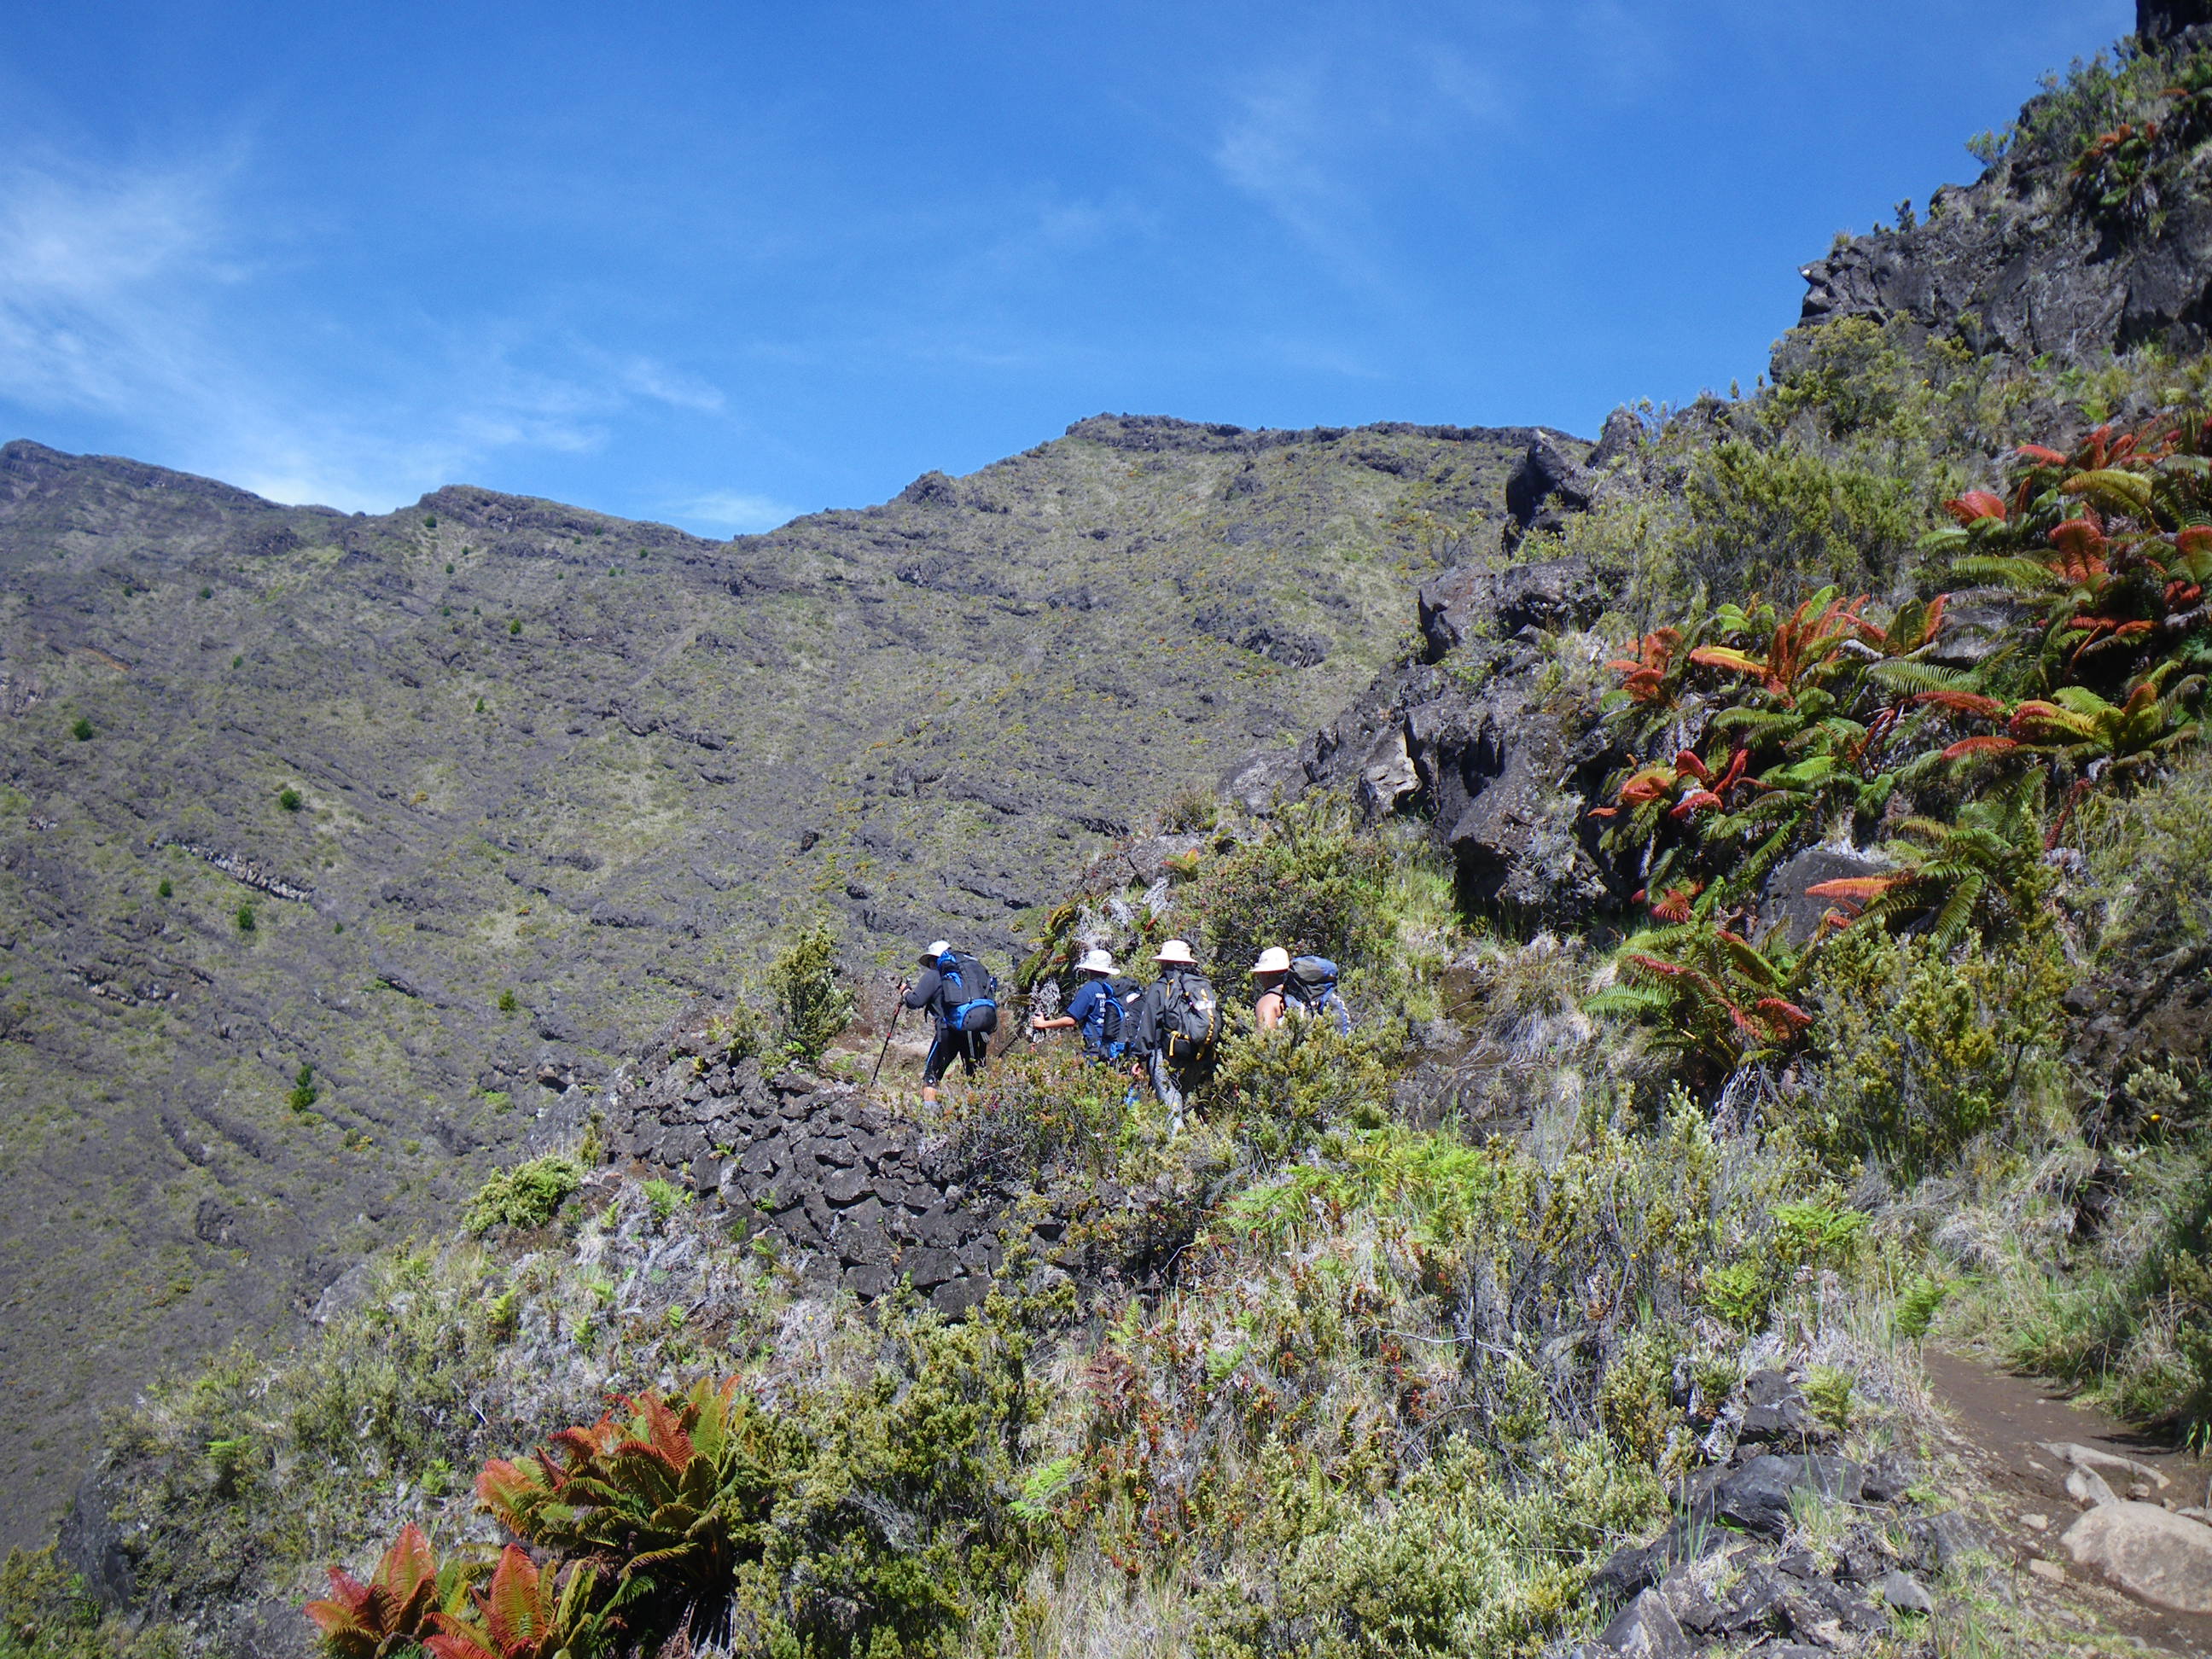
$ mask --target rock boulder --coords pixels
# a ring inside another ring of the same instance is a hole
[[[1663,1597],[1654,1590],[1643,1591],[1608,1624],[1601,1638],[1606,1649],[1627,1659],[1691,1659],[1694,1651],[1688,1638]]]
[[[2069,1528],[2061,1540],[2075,1563],[2094,1568],[2126,1591],[2157,1606],[2185,1613],[2212,1615],[2212,1528],[2147,1503],[2119,1500],[2092,1508]]]

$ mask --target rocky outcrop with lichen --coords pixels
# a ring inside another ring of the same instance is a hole
[[[2205,95],[2199,88],[2212,27],[2203,6],[2146,2],[2139,7],[2137,42],[2112,73],[2091,75],[2030,101],[1973,185],[1937,188],[1920,216],[1902,204],[1896,225],[1845,240],[1802,270],[1808,285],[1801,321],[1811,326],[1850,318],[1906,320],[1934,335],[1954,337],[1973,351],[2076,360],[2153,343],[2177,351],[2203,350],[2212,334],[2212,202],[2201,144],[2208,128]],[[1798,362],[1802,340],[1785,340],[1777,355],[1778,375]]]

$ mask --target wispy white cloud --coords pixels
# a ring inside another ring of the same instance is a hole
[[[685,526],[726,534],[757,533],[778,527],[799,514],[800,509],[762,495],[740,492],[711,492],[671,502],[667,510],[675,522]]]
[[[215,167],[135,176],[74,175],[19,165],[0,178],[0,390],[34,404],[112,411],[131,408],[150,386],[185,387],[197,380],[192,319],[180,312],[172,283],[176,272],[191,270],[197,286],[219,283],[232,274],[216,254],[214,205],[221,171]],[[171,306],[147,302],[155,289],[170,290]]]
[[[1321,21],[1270,40],[1257,60],[1225,83],[1209,158],[1219,179],[1269,213],[1340,282],[1376,299],[1414,304],[1421,254],[1407,229],[1424,215],[1449,214],[1483,189],[1485,170],[1523,164],[1528,147],[1544,142],[1544,85],[1561,73],[1618,102],[1632,99],[1672,72],[1672,58],[1656,25],[1620,0],[1494,0],[1481,8],[1409,8],[1384,24],[1360,11],[1329,11]],[[1408,216],[1408,193],[1421,204]]]
[[[626,393],[685,410],[713,414],[722,412],[726,404],[721,391],[708,381],[646,356],[607,354],[586,347],[582,353],[590,360],[604,366],[611,382]]]
[[[95,168],[52,156],[0,167],[0,398],[28,411],[96,413],[141,433],[161,457],[280,500],[381,511],[467,474],[501,451],[586,453],[606,442],[610,423],[626,408],[645,402],[713,418],[725,412],[721,391],[697,375],[647,356],[614,352],[515,318],[422,327],[410,350],[345,337],[333,326],[317,343],[343,355],[340,392],[320,382],[258,288],[257,245],[232,204],[244,161],[232,155],[161,169]]]
[[[1376,258],[1358,193],[1333,164],[1341,143],[1342,107],[1331,98],[1318,69],[1277,70],[1241,94],[1236,112],[1224,124],[1211,158],[1225,182],[1255,200],[1350,284],[1373,291],[1389,285]]]

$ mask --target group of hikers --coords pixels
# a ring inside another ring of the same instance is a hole
[[[1088,1060],[1147,1079],[1168,1110],[1180,1115],[1186,1097],[1212,1062],[1221,1028],[1219,999],[1186,940],[1170,938],[1152,956],[1158,975],[1147,986],[1121,975],[1109,951],[1091,947],[1074,966],[1084,978],[1060,1015],[1033,1015],[1029,1030],[1079,1030]],[[901,988],[902,1006],[930,1012],[936,1031],[924,1063],[922,1098],[934,1103],[940,1082],[956,1062],[975,1073],[984,1065],[998,1022],[997,980],[978,958],[939,939],[921,951],[918,977]],[[1254,1019],[1258,1030],[1272,1030],[1293,1018],[1326,1018],[1345,1034],[1352,1030],[1351,1012],[1338,988],[1338,969],[1329,959],[1273,946],[1263,951],[1249,971],[1255,984]]]

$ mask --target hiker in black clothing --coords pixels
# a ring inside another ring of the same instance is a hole
[[[923,1102],[934,1104],[939,1084],[956,1060],[964,1063],[971,1075],[980,1071],[988,1055],[989,1035],[996,1027],[996,980],[973,955],[955,951],[948,941],[933,941],[918,958],[923,971],[911,986],[904,988],[903,1006],[928,1010],[936,1024],[936,1034],[923,1066]]]
[[[1146,1058],[1153,1086],[1162,1102],[1178,1120],[1188,1094],[1211,1066],[1219,1025],[1218,1005],[1212,986],[1199,970],[1188,944],[1179,939],[1166,941],[1153,958],[1162,969],[1160,977],[1146,988],[1137,1012],[1137,1047]]]

